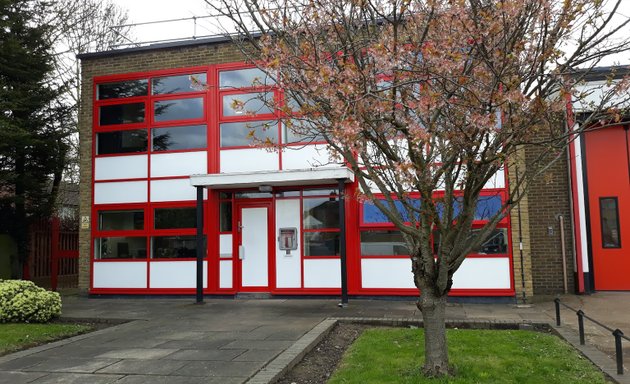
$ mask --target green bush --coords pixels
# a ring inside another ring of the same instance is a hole
[[[15,322],[31,322],[42,323],[47,322],[61,314],[61,299],[59,293],[49,291],[37,286],[32,281],[18,280],[0,280],[0,323]]]

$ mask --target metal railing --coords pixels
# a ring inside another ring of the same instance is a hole
[[[577,310],[564,303],[561,302],[559,298],[554,299],[556,316],[556,325],[561,327],[560,305],[572,311],[577,315],[580,346],[585,344],[584,318],[607,330],[611,333],[615,341],[615,354],[616,358],[617,374],[622,375],[624,374],[622,339],[630,342],[630,339],[619,329],[614,329],[586,315],[581,309]]]

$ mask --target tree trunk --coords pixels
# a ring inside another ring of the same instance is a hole
[[[451,373],[448,356],[445,321],[446,295],[440,296],[436,295],[427,288],[421,292],[420,299],[417,304],[422,313],[423,317],[425,336],[425,361],[423,369],[425,375],[431,377],[444,376]]]

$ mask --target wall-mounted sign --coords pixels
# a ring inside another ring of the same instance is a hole
[[[90,216],[81,216],[81,229],[89,229],[90,227]]]

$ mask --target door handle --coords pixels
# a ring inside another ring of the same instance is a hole
[[[245,252],[244,247],[243,245],[239,245],[238,254],[239,254],[239,258],[240,260],[244,260],[245,256]]]

